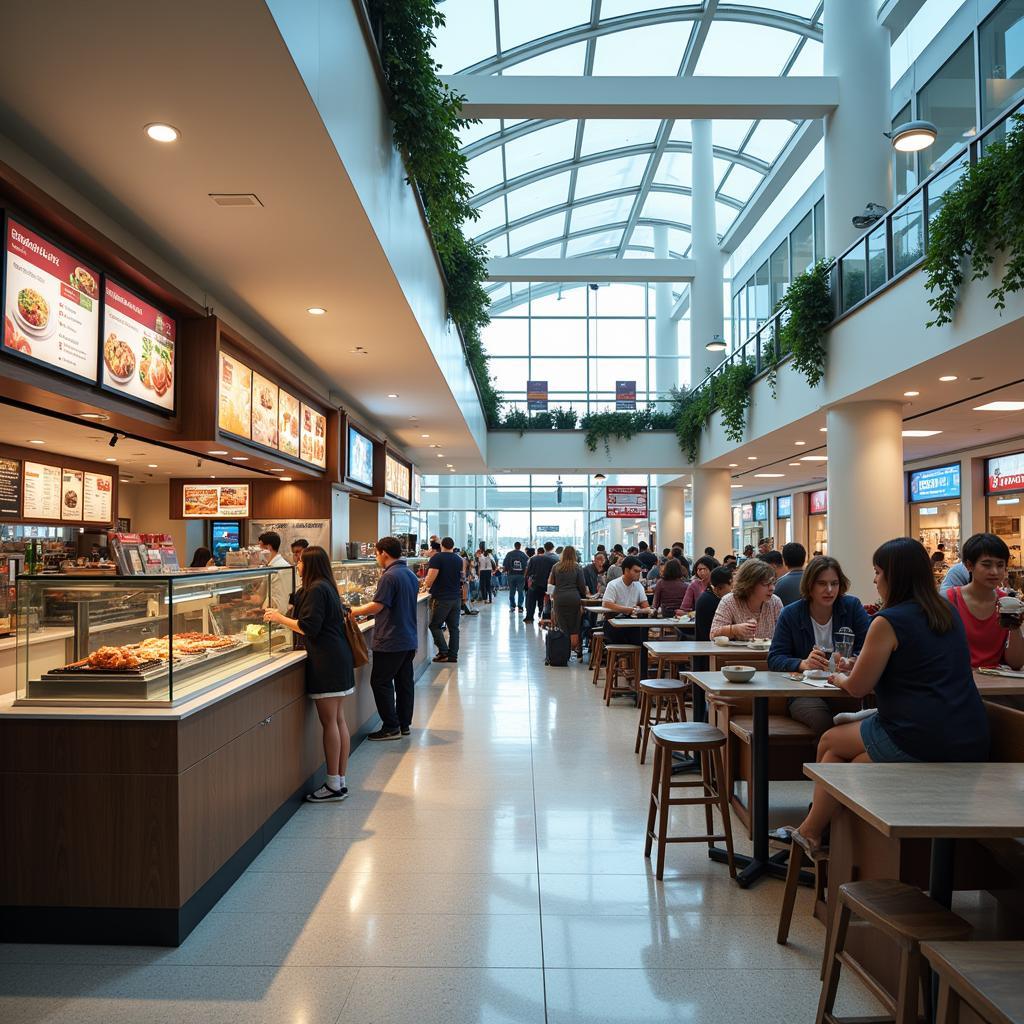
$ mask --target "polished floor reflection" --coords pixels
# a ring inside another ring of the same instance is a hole
[[[412,736],[408,741],[362,745],[352,759],[347,803],[303,807],[180,948],[0,945],[0,1022],[264,1022],[276,1024],[461,1024],[688,1021],[703,1024],[751,1019],[813,1021],[824,930],[809,914],[809,892],[800,893],[789,947],[774,943],[781,884],[771,880],[742,892],[700,846],[670,846],[664,883],[657,883],[642,851],[649,773],[632,754],[636,712],[625,704],[605,709],[583,668],[545,668],[541,635],[498,602],[465,623],[459,668],[432,665],[421,681]],[[844,981],[837,1010],[844,1014],[875,1014],[879,1008],[853,981]]]

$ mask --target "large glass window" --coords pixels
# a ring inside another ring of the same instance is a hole
[[[988,124],[1009,106],[1024,95],[1024,0],[1006,0],[981,24],[979,31],[981,82],[982,124]]]
[[[814,261],[813,215],[810,210],[790,234],[790,244],[792,259],[792,268],[794,275],[802,273],[811,267]]]
[[[770,259],[770,300],[769,315],[781,299],[790,282],[790,265],[788,239],[784,239],[773,253]]]
[[[938,130],[936,141],[920,154],[919,170],[923,178],[935,170],[977,132],[975,94],[975,70],[972,37],[964,42],[935,75],[918,93],[917,108],[919,118],[933,122]]]

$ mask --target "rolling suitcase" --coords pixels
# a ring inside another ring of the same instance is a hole
[[[568,665],[571,657],[571,644],[569,635],[557,628],[552,628],[547,631],[545,642],[546,648],[545,663],[552,666],[563,667]]]

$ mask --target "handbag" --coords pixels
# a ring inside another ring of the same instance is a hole
[[[370,659],[368,648],[363,634],[360,630],[354,616],[349,613],[343,615],[344,632],[352,654],[353,667],[357,669],[368,664]]]

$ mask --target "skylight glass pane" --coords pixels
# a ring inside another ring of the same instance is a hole
[[[741,165],[734,165],[722,189],[722,194],[738,200],[742,202],[746,201],[760,184],[763,178],[759,173]]]
[[[508,256],[507,241],[507,234],[502,234],[485,244],[485,251],[488,258],[503,258]]]
[[[792,33],[757,25],[716,20],[712,23],[697,63],[696,75],[747,76],[771,76],[780,74],[786,60],[794,48],[796,40]]]
[[[822,44],[812,40],[806,40],[789,73],[790,77],[801,76],[823,76],[823,48]]]
[[[499,0],[499,19],[502,49],[507,51],[527,42],[573,26],[590,22],[590,0],[558,0],[557,4],[548,0]],[[470,0],[486,10],[493,10],[492,5],[482,0]]]
[[[818,4],[818,0],[730,0],[735,6],[768,8],[779,12],[793,14],[801,18],[808,19],[812,16]]]
[[[679,141],[688,142],[692,140],[691,122],[688,120],[676,120],[673,124],[669,137],[671,141]]]
[[[692,155],[688,153],[673,152],[663,154],[654,181],[658,184],[667,184],[688,187],[692,186]]]
[[[588,204],[574,209],[571,222],[570,233],[575,233],[582,230],[623,222],[627,220],[632,204],[631,197],[621,197]]]
[[[542,167],[570,159],[574,150],[577,121],[566,121],[540,129],[506,144],[505,149],[506,173],[509,180]]]
[[[491,135],[497,134],[501,129],[501,119],[485,119],[475,124],[471,124],[463,129],[458,133],[460,146],[462,148]]]
[[[478,237],[505,224],[505,211],[503,199],[499,198],[478,208],[480,215],[479,219],[470,223],[470,230],[474,237]]]
[[[639,28],[600,37],[596,44],[593,75],[674,75],[678,72],[692,27],[690,22],[674,22]]]
[[[562,253],[562,243],[558,242],[553,244],[544,246],[529,252],[529,257],[542,258],[560,258]]]
[[[498,147],[470,160],[468,164],[468,172],[474,195],[477,195],[503,182],[503,171],[501,157],[501,148]]]
[[[567,245],[567,256],[575,256],[600,250],[618,247],[621,241],[622,230],[615,230],[592,233],[580,238],[570,239]]]
[[[716,190],[719,188],[726,173],[732,165],[732,161],[716,158],[713,161],[714,180]]]
[[[656,120],[632,120],[603,119],[585,121],[581,151],[581,155],[589,155],[597,152],[635,145],[653,145],[658,128],[661,122]]]
[[[642,211],[643,218],[649,220],[663,220],[686,224],[690,223],[692,205],[690,197],[662,192],[657,192],[652,190],[648,196]]]
[[[669,228],[669,245],[670,251],[682,254],[690,248],[691,242],[690,232],[675,228]]]
[[[730,120],[714,120],[712,126],[712,133],[713,145],[727,149],[738,150],[752,125],[752,121]]]
[[[651,226],[638,224],[634,230],[630,240],[630,246],[642,246],[647,247],[653,250],[654,244],[654,228]]]
[[[748,154],[771,163],[776,159],[792,135],[796,127],[789,121],[773,121],[760,121],[750,140],[744,148],[744,152]]]
[[[572,75],[576,76],[583,75],[586,52],[586,43],[580,43],[556,49],[527,60],[511,65],[503,70],[503,75]]]
[[[551,240],[563,234],[565,217],[562,213],[550,215],[532,223],[511,231],[509,235],[509,243],[510,253],[514,255],[526,247]]]
[[[561,173],[509,192],[507,198],[508,203],[509,219],[513,221],[556,205],[564,205],[568,198],[570,172]]]
[[[679,6],[680,0],[603,0],[601,8],[601,21],[624,15]]]
[[[722,203],[716,201],[716,230],[719,235],[724,235],[736,218],[738,214],[737,210]]]
[[[655,255],[653,252],[647,249],[642,249],[631,245],[627,247],[626,256],[629,259],[654,259]]]
[[[493,6],[481,3],[477,0],[445,0],[440,9],[446,20],[445,26],[437,31],[433,54],[435,59],[441,66],[441,74],[453,74],[494,54],[496,45],[495,36]]]
[[[638,188],[649,159],[648,155],[620,158],[582,167],[577,171],[576,198],[583,198],[605,192],[629,187]]]

